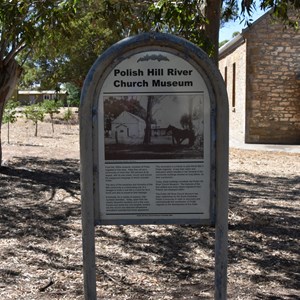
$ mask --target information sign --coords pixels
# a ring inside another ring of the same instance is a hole
[[[146,224],[198,224],[215,226],[216,235],[215,248],[215,299],[226,299],[227,239],[228,183],[228,100],[224,82],[217,68],[210,59],[202,50],[185,40],[168,34],[146,33],[122,41],[112,46],[98,58],[87,75],[82,92],[80,111],[80,143],[83,252],[85,299],[96,299],[95,244],[95,225]]]
[[[98,110],[99,142],[98,146],[99,156],[99,195],[100,209],[98,218],[101,224],[130,223],[179,223],[209,221],[211,208],[211,160],[211,101],[206,84],[198,70],[189,62],[177,55],[164,51],[142,51],[125,58],[113,67],[103,83],[99,99]]]

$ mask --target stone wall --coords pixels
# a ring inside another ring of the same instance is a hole
[[[240,143],[244,143],[245,139],[245,107],[246,99],[245,101],[246,93],[245,89],[246,83],[246,45],[243,41],[235,51],[225,57],[220,59],[219,64],[219,69],[225,81],[227,89],[229,104],[229,118],[230,122],[229,126],[230,130],[230,140],[236,142]],[[235,92],[233,90],[235,84]],[[235,73],[234,70],[234,63],[235,65]]]
[[[293,144],[300,144],[300,35],[300,31],[296,32],[292,29],[288,28],[284,29],[282,24],[277,24],[272,22],[271,17],[267,15],[249,29],[242,33],[247,42],[247,58],[246,108],[247,112],[246,117],[246,142],[251,143],[270,143]]]

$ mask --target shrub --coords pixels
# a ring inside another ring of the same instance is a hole
[[[10,124],[16,122],[17,120],[17,115],[16,117],[17,110],[15,109],[19,106],[19,102],[15,101],[13,100],[15,99],[12,99],[8,101],[5,106],[4,113],[2,121],[4,124],[7,123],[7,137],[8,145],[10,142],[10,131],[9,133],[10,128]]]
[[[24,113],[27,119],[32,121],[34,123],[35,127],[35,135],[33,136],[37,136],[38,130],[38,121],[43,122],[45,113],[45,111],[43,107],[39,102],[38,104],[34,104],[26,107],[24,111]]]
[[[42,103],[42,106],[45,112],[46,113],[50,115],[51,123],[52,127],[52,131],[54,134],[54,114],[58,114],[59,112],[60,103],[58,101],[52,100],[47,100]]]

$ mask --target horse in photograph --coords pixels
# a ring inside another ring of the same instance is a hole
[[[170,133],[171,133],[172,137],[172,140],[173,144],[177,144],[178,145],[182,144],[183,141],[187,139],[189,140],[189,146],[192,146],[194,143],[195,139],[195,135],[193,130],[185,129],[180,129],[175,127],[171,125],[169,125],[166,130],[166,135]]]

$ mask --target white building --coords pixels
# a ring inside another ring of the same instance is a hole
[[[118,143],[125,144],[136,143],[139,141],[138,140],[144,137],[146,124],[144,120],[137,116],[126,111],[123,111],[116,119],[112,121],[112,125],[111,127],[112,133],[112,137],[115,138],[117,144]]]

